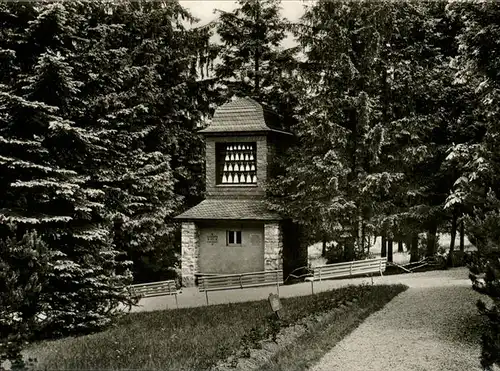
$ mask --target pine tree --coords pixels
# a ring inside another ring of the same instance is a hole
[[[198,71],[210,62],[210,30],[202,28],[187,31],[181,21],[193,19],[177,2],[139,2],[123,1],[110,4],[94,5],[80,10],[90,20],[81,37],[87,41],[82,43],[77,62],[84,109],[74,120],[77,126],[91,131],[102,140],[108,150],[106,156],[99,158],[99,163],[82,166],[80,171],[92,177],[93,185],[106,192],[106,206],[113,214],[116,245],[134,261],[133,269],[136,281],[149,281],[176,277],[174,269],[178,259],[178,228],[170,218],[184,208],[190,207],[202,198],[203,147],[201,138],[195,134],[198,124],[214,109],[210,105],[213,83],[200,78]]]
[[[435,239],[437,228],[448,216],[444,206],[446,197],[452,185],[450,181],[452,169],[443,164],[451,142],[465,142],[480,134],[473,127],[470,117],[470,89],[452,84],[456,69],[451,65],[457,52],[455,38],[461,23],[445,17],[445,4],[410,2],[319,2],[309,8],[297,29],[297,35],[307,57],[295,82],[296,96],[302,96],[300,122],[296,128],[301,144],[290,153],[288,175],[277,182],[278,208],[283,211],[289,210],[316,225],[313,229],[336,238],[341,233],[351,247],[355,244],[363,252],[366,238],[373,234],[381,234],[389,238],[410,240],[412,234],[429,231],[428,253],[433,254],[436,248]],[[413,259],[419,258],[416,250]],[[328,207],[332,199],[336,203]],[[465,104],[450,104],[459,101]]]
[[[259,101],[267,104],[283,116],[283,120],[287,126],[294,113],[295,104],[297,100],[291,89],[290,78],[297,63],[295,56],[296,48],[284,49],[280,45],[291,29],[289,22],[280,15],[281,0],[238,0],[238,8],[231,12],[218,11],[220,16],[215,28],[222,41],[219,54],[221,62],[215,66],[216,75],[220,82],[225,88],[225,98],[250,96]]]
[[[298,39],[306,54],[307,59],[300,71],[298,85],[302,91],[299,124],[294,128],[299,138],[299,146],[291,151],[287,176],[280,178],[275,184],[278,188],[273,190],[278,209],[297,215],[306,222],[315,225],[315,229],[335,240],[344,248],[344,258],[349,260],[355,257],[355,247],[362,250],[361,231],[369,232],[373,226],[368,223],[374,210],[374,193],[390,194],[392,187],[401,177],[397,170],[387,171],[379,166],[381,149],[385,142],[386,129],[382,120],[380,65],[381,47],[391,30],[386,29],[387,16],[393,8],[388,3],[334,2],[320,1],[308,9],[299,28]]]
[[[405,175],[405,184],[401,191],[397,209],[393,219],[401,230],[427,231],[427,254],[433,255],[436,250],[436,238],[437,228],[448,218],[443,206],[451,185],[450,180],[450,170],[443,167],[447,149],[454,142],[467,140],[456,134],[461,125],[465,123],[465,109],[468,105],[450,104],[464,99],[467,94],[466,90],[453,85],[453,76],[455,72],[452,63],[457,51],[457,44],[453,41],[460,26],[445,16],[443,3],[419,3],[413,2],[402,6],[409,14],[402,13],[396,20],[396,28],[405,32],[394,33],[389,52],[391,63],[390,73],[391,87],[391,98],[390,111],[392,131],[389,161],[395,162]]]
[[[41,302],[21,317],[28,322],[41,314],[44,318],[28,337],[50,337],[98,330],[109,324],[115,310],[119,304],[133,302],[125,287],[131,279],[127,261],[117,262],[118,253],[112,244],[108,217],[101,202],[102,192],[89,186],[87,178],[70,167],[83,158],[95,156],[101,148],[87,131],[77,129],[71,120],[80,83],[73,78],[71,68],[73,28],[71,5],[59,3],[43,3],[33,5],[32,19],[17,43],[30,45],[31,54],[16,54],[16,62],[0,92],[0,183],[5,196],[0,203],[2,236],[13,238],[5,243],[14,244],[15,238],[20,238],[28,231],[35,230],[50,251],[48,278],[35,294]],[[66,156],[56,156],[65,152]]]

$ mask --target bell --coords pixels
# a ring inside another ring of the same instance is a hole
[[[232,146],[228,146],[228,151],[232,151],[233,149],[233,147]]]
[[[240,169],[238,164],[235,164],[234,167],[234,171],[239,171]]]
[[[251,183],[252,181],[250,174],[247,174],[246,181],[246,183]]]
[[[233,183],[239,183],[239,178],[237,172],[234,176],[233,181]]]
[[[229,161],[230,159],[229,154],[226,154],[225,159],[225,161]]]
[[[240,178],[240,183],[245,183],[245,177],[243,173],[241,173]]]
[[[242,147],[242,150],[246,150],[246,146],[244,144]]]
[[[249,157],[249,160],[252,161],[254,160],[254,157],[252,152]]]
[[[227,183],[228,181],[227,176],[226,178],[226,174],[224,174],[222,179],[222,183]]]
[[[232,174],[229,174],[229,175],[227,179],[227,183],[233,183],[233,179]]]
[[[242,149],[241,145],[238,145],[238,150],[241,151],[241,147]]]
[[[255,166],[256,165],[252,164],[250,169],[251,171],[255,171]]]
[[[257,179],[256,175],[253,175],[252,179],[252,183],[257,183]]]
[[[246,163],[245,171],[250,171],[250,166],[247,164]]]
[[[245,154],[245,161],[249,161],[249,155],[247,154]]]
[[[233,171],[234,171],[233,165],[231,164],[229,164],[228,171],[232,172]]]
[[[236,161],[239,161],[240,159],[239,153],[236,153],[235,158]]]
[[[228,167],[226,162],[224,165],[223,171],[226,172],[228,171]]]
[[[230,160],[233,161],[235,160],[235,158],[233,153],[231,153]]]

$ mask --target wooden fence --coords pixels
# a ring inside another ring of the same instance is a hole
[[[177,289],[176,285],[174,280],[167,280],[163,281],[132,285],[130,287],[133,293],[142,297],[151,297],[169,295],[175,295],[176,304],[178,308],[178,301],[177,296],[181,291]]]
[[[279,295],[279,286],[283,284],[283,270],[273,270],[271,271],[266,271],[237,274],[210,274],[198,273],[198,288],[200,292],[205,292],[206,300],[208,306],[208,292],[211,291],[240,289],[275,285]],[[376,273],[383,275],[387,265],[387,258],[371,259],[325,265],[314,267],[311,273],[304,279],[311,282],[312,293],[314,294],[314,282],[319,281],[336,278],[343,278],[361,275],[372,275]],[[175,295],[176,305],[178,306],[177,295],[182,292],[176,288],[175,281],[171,280],[140,284],[130,286],[135,294],[145,297],[150,297],[166,295]]]
[[[314,293],[314,281],[319,281],[336,278],[344,278],[361,275],[372,275],[376,272],[382,276],[386,268],[387,264],[387,258],[380,258],[330,264],[314,267],[310,276],[306,278],[306,281],[310,281],[311,283],[312,292]]]
[[[208,291],[239,289],[264,286],[276,285],[278,293],[279,295],[279,288],[280,284],[283,284],[283,270],[274,270],[270,271],[254,272],[238,274],[212,275],[207,275],[199,274],[198,281],[199,292],[205,292],[207,303],[208,306]]]

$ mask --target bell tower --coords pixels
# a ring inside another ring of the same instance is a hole
[[[270,165],[274,156],[285,149],[293,135],[282,129],[280,117],[253,99],[247,97],[224,104],[216,110],[211,124],[199,132],[205,137],[206,149],[206,199],[175,218],[182,221],[182,278],[183,286],[193,286],[196,273],[224,274],[253,272],[282,269],[283,265],[284,220],[280,215],[267,209],[264,199],[266,182],[275,175]]]

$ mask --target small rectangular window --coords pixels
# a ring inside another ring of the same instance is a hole
[[[241,231],[227,231],[227,245],[241,245],[242,241],[242,235]]]

